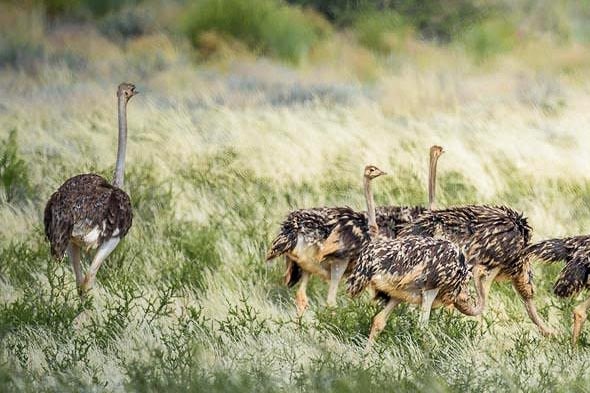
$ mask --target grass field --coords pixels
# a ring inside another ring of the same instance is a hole
[[[246,55],[224,57],[195,67],[183,46],[157,33],[116,45],[91,30],[82,35],[54,33],[47,42],[66,40],[69,52],[30,62],[30,68],[0,68],[0,387],[1,392],[155,391],[306,391],[586,391],[590,390],[590,332],[584,330],[578,350],[569,347],[573,301],[555,299],[550,290],[561,266],[535,265],[536,299],[541,315],[560,333],[553,339],[542,338],[525,314],[524,307],[508,283],[494,284],[488,308],[480,321],[445,310],[433,311],[428,329],[419,328],[416,308],[397,308],[371,355],[362,354],[372,316],[379,310],[366,295],[350,301],[341,287],[338,310],[325,309],[326,284],[316,279],[310,285],[311,308],[300,321],[295,319],[294,292],[282,286],[283,260],[266,264],[263,257],[284,216],[294,208],[330,205],[364,208],[361,184],[362,167],[370,162],[391,173],[374,183],[378,204],[425,204],[428,146],[440,143],[447,152],[439,162],[438,206],[478,203],[506,204],[525,213],[534,229],[534,240],[587,232],[590,225],[590,163],[588,54],[585,47],[551,47],[551,61],[544,64],[529,55],[546,47],[528,47],[484,65],[473,65],[464,53],[418,43],[401,59],[387,59],[374,64],[362,49],[336,49],[334,63],[304,64],[296,68]],[[116,85],[123,80],[134,82],[142,93],[129,103],[129,135],[126,185],[136,214],[130,233],[102,267],[90,301],[80,304],[69,261],[53,262],[43,234],[42,211],[51,193],[70,175],[92,171],[111,177],[116,151]],[[82,327],[73,322],[83,308],[90,317]],[[340,58],[348,67],[336,67]]]

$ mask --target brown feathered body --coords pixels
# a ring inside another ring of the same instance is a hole
[[[565,265],[554,285],[554,293],[560,297],[568,297],[576,295],[584,289],[590,288],[590,235],[583,235],[574,237],[558,238],[545,240],[531,245],[527,247],[526,252],[529,257],[548,262],[565,262]]]
[[[426,212],[412,222],[405,225],[398,232],[398,236],[418,236],[443,238],[456,244],[464,250],[468,263],[472,265],[478,264],[488,270],[500,268],[499,276],[512,277],[522,273],[524,269],[530,274],[530,267],[522,257],[523,249],[529,244],[532,230],[524,216],[509,208],[502,206],[470,205],[472,206],[456,207]]]
[[[427,211],[426,207],[418,206],[381,206],[376,208],[376,220],[380,235],[381,235],[391,238],[397,237],[400,230],[404,225],[415,221],[419,216]],[[363,212],[365,221],[367,217],[366,212]]]
[[[330,258],[339,258],[355,262],[363,245],[369,238],[366,212],[358,212],[348,207],[321,207],[319,208],[302,209],[291,212],[282,223],[280,231],[273,241],[265,259],[270,260],[282,255],[286,256],[286,266],[285,283],[290,286],[296,285],[300,278],[302,269],[326,278],[328,274],[328,266]],[[384,236],[395,237],[400,227],[404,224],[412,221],[426,210],[422,207],[394,206],[382,206],[377,208],[376,217],[380,232]],[[328,239],[335,226],[347,222],[353,236],[348,236],[344,244],[336,246]],[[308,263],[295,261],[303,259],[296,256],[307,256]],[[350,272],[350,264],[346,272]]]
[[[132,224],[133,213],[129,196],[122,190],[112,185],[104,178],[95,174],[82,174],[73,177],[64,182],[48,201],[44,213],[44,220],[45,234],[50,243],[52,256],[57,259],[62,259],[70,241],[85,249],[95,249],[109,239],[114,237],[123,238],[128,232]]]
[[[347,288],[350,295],[355,296],[361,293],[368,286],[372,287],[377,298],[385,300],[393,298],[406,302],[417,304],[421,303],[423,291],[435,289],[439,290],[432,306],[449,305],[454,304],[460,294],[466,294],[471,275],[470,269],[463,254],[457,246],[447,240],[418,236],[410,236],[394,238],[379,236],[373,240],[367,243],[360,254],[359,258],[347,280]],[[342,228],[344,234],[347,230],[346,224]]]

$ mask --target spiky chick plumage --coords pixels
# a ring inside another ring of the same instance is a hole
[[[400,302],[418,303],[422,305],[421,323],[427,323],[430,310],[433,306],[446,305],[455,305],[458,310],[469,315],[477,315],[483,308],[479,305],[474,307],[469,304],[468,285],[471,275],[470,269],[461,250],[455,245],[447,240],[421,236],[409,236],[394,238],[388,237],[378,232],[373,196],[370,185],[372,179],[378,176],[381,171],[372,166],[366,166],[364,175],[366,200],[368,209],[368,219],[364,221],[342,219],[329,237],[337,239],[340,246],[350,248],[351,243],[359,247],[357,262],[353,264],[352,272],[347,279],[347,288],[350,295],[356,296],[369,286],[374,290],[375,297],[386,301],[385,308],[374,318],[367,345],[369,349],[376,337],[384,327],[390,312]],[[482,292],[478,289],[478,297],[480,301]]]
[[[499,279],[510,279],[515,289],[523,299],[525,303],[525,307],[530,318],[538,327],[542,334],[548,335],[553,333],[538,315],[533,300],[534,293],[533,276],[529,259],[525,257],[525,249],[530,243],[532,230],[525,216],[506,206],[469,205],[426,212],[413,222],[406,225],[399,231],[398,236],[415,236],[440,237],[451,241],[464,249],[469,264],[479,266],[483,272],[480,278],[486,282],[484,296],[486,296],[492,281]]]
[[[440,289],[437,298],[437,303],[448,305],[453,304],[457,296],[467,285],[471,276],[470,270],[460,249],[452,243],[446,240],[414,236],[409,236],[401,238],[389,238],[381,236],[368,243],[360,254],[358,262],[347,280],[347,290],[351,296],[357,296],[370,284],[376,291],[376,296],[382,299],[386,299],[395,296],[405,297],[418,296],[421,291],[433,289]]]
[[[525,253],[528,259],[538,260],[546,262],[564,262],[565,264],[552,288],[556,296],[563,298],[575,296],[585,289],[590,289],[590,234],[571,237],[547,239],[531,245],[526,248]],[[577,306],[574,310],[574,323],[573,327],[572,344],[576,344],[587,315],[587,309],[590,304],[590,298]]]
[[[503,206],[470,205],[470,206],[455,207],[427,212],[422,215],[416,220],[399,229],[398,235],[402,237],[412,235],[444,238],[465,248],[470,264],[478,264],[489,270],[500,266],[502,273],[508,276],[514,276],[522,271],[524,262],[521,257],[523,249],[529,244],[532,230],[524,216],[510,208]]]
[[[322,207],[318,208],[300,209],[289,213],[281,225],[280,231],[274,239],[266,256],[267,262],[282,255],[286,255],[286,270],[284,278],[285,284],[291,287],[297,284],[302,276],[301,266],[294,257],[288,254],[296,248],[298,239],[302,239],[305,244],[319,253],[323,251],[330,252],[327,254],[318,255],[318,259],[343,258],[349,261],[356,260],[364,239],[368,237],[367,212],[359,212],[347,207]],[[415,219],[427,209],[417,206],[379,206],[377,210],[377,221],[380,233],[389,237],[394,237],[401,226]],[[355,223],[360,230],[344,247],[339,247],[336,253],[324,249],[326,241],[337,224],[348,220]],[[347,272],[351,269],[349,265]]]

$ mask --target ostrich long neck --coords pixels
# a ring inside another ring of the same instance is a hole
[[[118,138],[118,148],[116,164],[113,185],[120,188],[124,187],[124,180],[125,160],[126,152],[127,130],[126,107],[127,103],[125,98],[122,93],[118,98],[118,127],[119,131]]]
[[[429,210],[431,211],[435,208],[436,186],[436,176],[437,162],[438,158],[432,153],[430,157],[429,174],[428,190],[429,206]]]
[[[475,277],[474,281],[476,292],[477,297],[475,305],[471,305],[467,297],[459,300],[454,303],[455,307],[462,313],[469,316],[476,316],[481,314],[485,308],[486,302],[483,285],[481,278],[482,277],[478,277],[479,272],[476,273],[478,267],[474,267],[474,273]]]
[[[376,216],[374,199],[371,187],[371,179],[367,177],[364,177],[364,189],[367,206],[368,222],[369,228],[369,232],[371,237],[375,237],[378,232],[378,228],[376,220]]]

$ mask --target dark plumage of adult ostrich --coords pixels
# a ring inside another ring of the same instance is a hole
[[[479,266],[481,274],[475,275],[476,285],[484,288],[483,296],[487,299],[491,283],[496,280],[511,280],[514,288],[523,300],[529,317],[543,335],[550,335],[554,333],[539,316],[533,301],[534,287],[532,280],[532,270],[528,258],[524,258],[524,249],[529,245],[532,230],[523,214],[505,206],[469,205],[428,211],[412,222],[405,224],[400,230],[397,236],[419,236],[443,238],[455,243],[464,250],[468,263],[473,266]],[[434,201],[434,188],[430,198]]]
[[[126,108],[129,101],[137,92],[134,85],[129,83],[121,83],[117,89],[118,105],[118,149],[113,184],[97,174],[81,174],[66,180],[50,198],[45,208],[44,215],[45,234],[50,243],[52,256],[60,261],[67,251],[73,267],[79,292],[82,296],[92,288],[97,273],[101,265],[128,232],[132,224],[132,209],[129,196],[123,191],[127,132]],[[93,249],[97,250],[88,271],[84,277],[80,261],[82,248],[87,251]]]
[[[306,292],[307,284],[311,275],[316,275],[329,282],[327,301],[328,306],[335,306],[338,286],[344,274],[351,271],[351,263],[357,259],[358,253],[362,247],[362,238],[368,237],[368,232],[356,234],[356,240],[347,243],[347,248],[336,244],[331,239],[327,242],[329,236],[337,224],[349,220],[356,223],[356,227],[366,227],[367,213],[355,211],[347,207],[322,207],[320,208],[301,209],[291,212],[282,223],[279,233],[273,241],[266,257],[268,261],[285,254],[286,265],[285,284],[291,287],[299,282],[300,285],[296,293],[296,303],[298,315],[302,315],[308,304]],[[376,219],[380,233],[389,237],[395,237],[401,225],[412,221],[427,210],[423,207],[419,206],[381,206],[376,208]],[[436,163],[443,151],[439,146],[433,146],[430,150],[430,163],[429,184],[434,184],[436,173]]]
[[[528,257],[548,262],[565,262],[565,265],[553,287],[555,294],[559,297],[573,297],[585,289],[590,289],[590,235],[582,235],[573,237],[559,238],[545,240],[531,245],[527,248],[526,253]],[[587,311],[590,306],[590,298],[575,307],[573,313],[572,345],[576,345],[582,328],[587,318]]]
[[[416,236],[411,236],[392,238],[378,232],[371,182],[371,180],[385,173],[370,164],[364,170],[364,188],[369,218],[363,222],[347,219],[340,222],[329,238],[344,247],[349,247],[347,243],[362,244],[358,257],[347,280],[347,288],[350,295],[355,297],[368,287],[372,287],[375,297],[386,302],[385,308],[374,317],[366,349],[371,347],[377,336],[384,328],[391,311],[401,302],[420,304],[422,312],[420,320],[423,326],[428,323],[431,308],[446,305],[452,305],[464,314],[472,316],[479,315],[484,308],[483,287],[477,287],[478,305],[472,306],[469,301],[468,285],[471,277],[471,272],[463,254],[457,246],[447,240]]]

